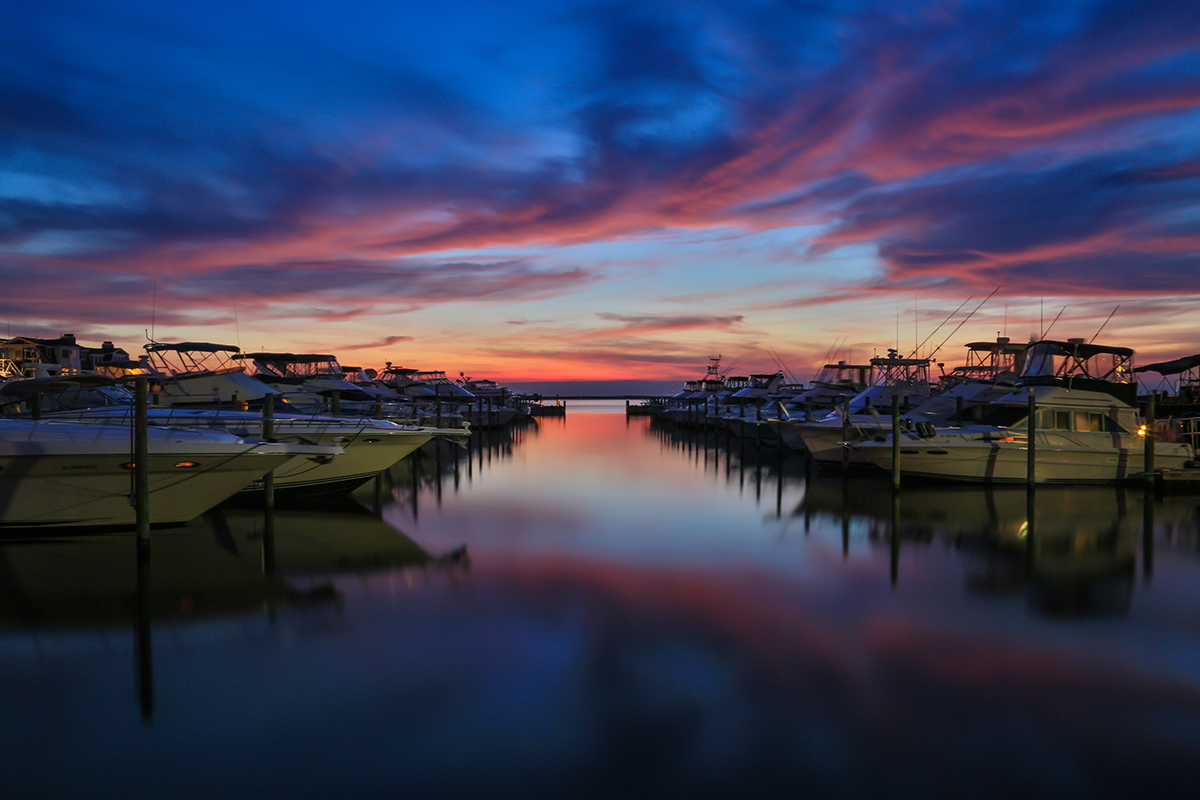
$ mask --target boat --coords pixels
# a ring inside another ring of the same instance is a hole
[[[807,451],[816,461],[831,464],[843,463],[847,455],[842,443],[859,426],[872,426],[882,413],[890,413],[892,398],[897,397],[905,413],[929,399],[933,392],[929,374],[931,358],[903,358],[892,348],[887,356],[869,359],[876,378],[872,384],[851,398],[845,398],[843,407],[834,406],[825,416],[815,419],[807,409],[802,418],[788,418],[777,428],[785,443],[794,449]],[[851,452],[848,464],[867,464],[866,459]]]
[[[402,400],[394,391],[372,384],[351,382],[333,354],[253,352],[235,354],[230,358],[243,364],[248,374],[277,390],[289,404],[301,406],[308,410],[392,419],[412,417],[412,405]]]
[[[1027,482],[1030,454],[1030,403],[1033,407],[1034,483],[1112,483],[1130,479],[1144,472],[1147,446],[1136,406],[1137,385],[1133,376],[1133,349],[1093,344],[1078,338],[1063,341],[1045,340],[1029,344],[1022,372],[1011,390],[987,404],[978,421],[957,427],[918,426],[916,430],[901,432],[899,469],[903,476],[988,483]],[[1152,448],[1155,469],[1180,470],[1194,460],[1194,449],[1185,442],[1153,441]],[[893,442],[890,434],[851,446],[858,455],[890,472],[893,465]]]
[[[328,493],[351,490],[398,462],[435,437],[464,441],[470,432],[460,429],[442,429],[404,425],[380,419],[359,419],[327,415],[301,415],[289,411],[272,417],[272,441],[338,446],[344,451],[338,459],[327,460],[298,459],[274,470],[276,492]],[[133,396],[103,375],[79,375],[56,379],[16,381],[0,386],[0,413],[35,415],[42,419],[73,420],[129,427]],[[179,406],[147,408],[149,424],[165,427],[209,430],[255,439],[264,437],[264,421],[261,413],[220,407]],[[245,486],[245,492],[262,490],[259,484]]]
[[[157,406],[199,406],[260,407],[267,394],[274,395],[277,400],[298,407],[310,408],[315,404],[312,396],[303,399],[298,396],[285,399],[278,390],[247,374],[242,365],[233,360],[242,353],[238,346],[206,342],[181,342],[169,343],[152,341],[144,345],[147,365],[151,371],[151,400]]]
[[[137,524],[136,510],[131,501],[134,470],[130,425],[102,424],[68,420],[0,419],[0,529],[126,528]],[[147,458],[150,522],[154,525],[184,524],[229,498],[269,472],[297,459],[331,460],[341,455],[341,447],[249,440],[220,432],[151,426],[147,428]]]

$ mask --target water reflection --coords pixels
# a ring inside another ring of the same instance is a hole
[[[823,474],[808,481],[804,498],[794,511],[810,527],[818,516],[840,522],[844,552],[849,553],[850,530],[857,528],[871,545],[889,547],[895,557],[903,550],[945,544],[961,554],[969,591],[985,595],[1025,592],[1034,611],[1050,616],[1122,614],[1129,611],[1139,552],[1147,580],[1152,574],[1156,510],[1171,518],[1195,514],[1196,500],[1185,497],[1154,498],[1141,489],[1122,486],[1040,487],[1031,493],[1023,487],[914,484],[893,493],[888,476]]]
[[[225,506],[180,530],[155,532],[149,561],[138,561],[132,535],[0,543],[0,679],[6,687],[0,741],[11,796],[214,796],[239,792],[289,798],[364,795],[640,797],[684,795],[774,797],[1126,796],[1167,791],[1196,777],[1200,732],[1200,553],[1196,497],[1154,497],[1113,487],[1079,489],[906,486],[895,496],[886,476],[825,474],[793,455],[703,433],[681,434],[617,414],[573,409],[473,441],[470,450],[429,447],[344,503],[276,509],[276,569],[263,570],[263,510]]]

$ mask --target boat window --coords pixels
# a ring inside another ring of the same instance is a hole
[[[998,427],[1009,428],[1025,424],[1028,416],[1028,409],[1020,406],[1004,406],[992,410],[982,416],[979,421],[981,424]]]

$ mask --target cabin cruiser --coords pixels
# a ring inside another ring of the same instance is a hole
[[[528,416],[528,405],[519,403],[511,390],[490,379],[478,379],[467,377],[460,373],[460,379],[456,382],[474,398],[473,404],[463,414],[473,427],[498,427],[506,425],[519,417]]]
[[[387,420],[351,418],[327,415],[305,415],[283,412],[272,419],[272,441],[318,444],[343,449],[339,458],[322,460],[297,459],[274,470],[276,492],[302,491],[306,493],[349,491],[405,458],[434,437],[464,442],[469,431],[401,425]],[[0,410],[8,414],[36,415],[39,419],[73,420],[122,426],[128,431],[133,397],[104,376],[82,375],[46,381],[17,381],[0,386]],[[264,422],[261,413],[227,408],[186,406],[165,408],[152,406],[146,410],[150,425],[216,431],[247,438],[263,438]],[[261,486],[247,486],[245,491],[261,490]]]
[[[388,361],[385,368],[377,372],[376,381],[388,389],[413,402],[420,418],[433,425],[470,426],[469,406],[477,400],[468,390],[448,378],[443,370],[424,370],[392,366]]]
[[[835,404],[845,398],[854,396],[868,387],[875,370],[872,365],[850,364],[841,359],[835,364],[826,364],[809,384],[786,384],[782,382],[782,373],[777,373],[778,380],[772,383],[772,390],[759,400],[752,415],[747,408],[732,413],[728,423],[732,432],[739,436],[782,443],[781,430],[785,421],[792,419],[811,419],[814,414],[828,414]]]
[[[137,523],[136,509],[131,503],[133,468],[130,426],[64,420],[0,419],[0,527],[23,528],[128,527]],[[341,447],[241,439],[228,433],[152,426],[147,429],[149,506],[150,522],[155,525],[184,524],[271,472],[297,459],[334,460],[342,454]]]
[[[720,373],[720,355],[710,357],[705,375],[702,379],[685,381],[684,387],[680,391],[668,398],[667,406],[662,413],[669,419],[677,423],[682,423],[707,425],[708,404],[725,389],[725,379]]]
[[[904,429],[913,430],[916,426],[937,425],[960,425],[967,421],[976,420],[987,403],[1008,393],[1017,377],[1017,372],[1027,345],[1013,342],[1006,337],[999,337],[994,341],[968,342],[965,364],[944,375],[929,398],[914,408],[905,411],[900,421]],[[847,426],[836,408],[827,418],[834,423],[819,431],[817,425],[801,427],[806,434],[805,444],[823,448],[824,460],[831,463],[848,455],[847,464],[867,464],[865,460],[844,448],[844,444],[870,440],[892,429],[890,408],[870,407],[866,414],[852,415]]]
[[[848,430],[853,431],[856,426],[873,426],[882,413],[890,411],[893,396],[899,398],[902,409],[907,412],[929,399],[933,391],[929,376],[930,358],[903,358],[892,348],[886,357],[870,359],[876,378],[872,385],[845,401],[843,407],[834,406],[826,415],[816,419],[808,419],[811,412],[806,411],[805,418],[791,418],[778,428],[785,442],[794,449],[808,451],[816,461],[826,463],[842,463],[844,458],[844,442]],[[849,463],[867,464],[867,460],[851,453]]]
[[[336,402],[338,413],[374,416],[387,419],[412,417],[411,404],[401,403],[397,394],[379,386],[351,383],[334,355],[325,354],[279,353],[256,352],[235,354],[232,359],[243,363],[248,374],[277,390],[287,402],[312,410],[331,412]],[[315,400],[316,408],[304,404]]]
[[[174,343],[150,342],[144,346],[147,364],[152,372],[152,403],[161,406],[206,406],[223,405],[231,407],[259,406],[266,395],[273,394],[278,400],[309,410],[320,398],[295,396],[284,400],[278,390],[247,374],[241,364],[232,361],[242,353],[238,346],[204,342],[180,342]]]
[[[986,406],[978,421],[953,428],[925,425],[900,433],[900,474],[949,480],[983,482],[1027,482],[1030,436],[1030,402],[1033,406],[1034,481],[1038,483],[1105,483],[1125,480],[1143,471],[1146,445],[1137,410],[1132,349],[1089,344],[1080,338],[1066,341],[1039,341],[1029,345],[1020,377],[1012,389]],[[1181,442],[1154,441],[1152,450],[1155,468],[1179,469],[1194,459],[1193,447]],[[853,445],[853,452],[887,470],[892,470],[893,443],[890,434]]]

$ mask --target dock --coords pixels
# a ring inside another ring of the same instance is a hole
[[[645,401],[635,405],[626,399],[626,412],[627,416],[657,416],[665,405],[660,401]]]
[[[531,404],[528,409],[529,416],[536,417],[552,417],[565,416],[566,412],[566,405],[565,401],[557,400],[553,405],[545,405],[541,403]]]
[[[1164,494],[1200,494],[1200,468],[1194,467],[1186,467],[1181,469],[1160,469],[1155,471],[1156,488]],[[1140,482],[1145,480],[1147,473],[1142,472],[1131,476],[1131,482]]]

